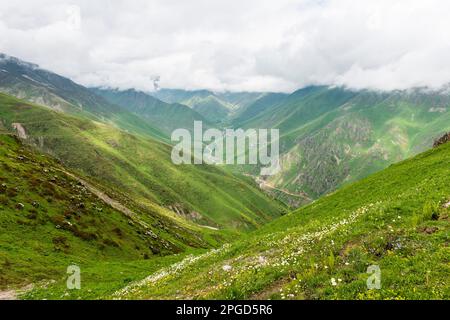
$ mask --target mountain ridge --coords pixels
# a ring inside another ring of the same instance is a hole
[[[100,88],[91,88],[92,91],[98,95],[101,96],[111,103],[121,106],[128,111],[147,120],[153,126],[163,131],[169,137],[173,130],[180,128],[188,129],[192,131],[194,121],[202,121],[207,128],[210,124],[201,114],[186,106],[178,103],[166,103],[142,91],[138,91],[133,89],[123,90]]]
[[[387,92],[353,91],[342,88],[308,87],[295,92],[280,103],[270,106],[266,106],[267,110],[243,123],[244,128],[265,127],[279,128],[282,167],[282,171],[279,175],[267,178],[269,182],[276,186],[294,191],[304,191],[314,198],[325,194],[350,181],[354,181],[414,154],[424,150],[438,137],[450,129],[450,96],[443,91],[433,92],[418,90]]]
[[[171,160],[171,146],[149,138],[136,136],[106,124],[56,112],[46,108],[37,106],[0,94],[0,117],[4,128],[10,131],[14,130],[12,124],[19,124],[25,131],[27,142],[61,160],[67,167],[81,171],[107,185],[127,192],[134,200],[142,203],[157,211],[163,208],[162,215],[168,209],[175,215],[177,211],[184,212],[188,215],[196,211],[195,218],[202,224],[240,229],[253,228],[277,215],[283,210],[282,206],[272,199],[264,195],[250,180],[228,172],[218,167],[202,166],[175,166]],[[236,195],[240,192],[244,192],[248,198],[240,198]]]
[[[0,92],[0,253],[0,289],[34,284],[35,288],[22,294],[20,298],[71,299],[81,298],[148,299],[172,298],[181,299],[356,299],[447,299],[449,295],[446,283],[450,200],[450,147],[443,133],[450,131],[450,96],[445,89],[436,92],[422,89],[386,92],[319,86],[306,87],[291,94],[165,90],[168,98],[181,101],[166,103],[137,90],[88,89],[70,80],[18,59],[0,56],[0,90],[30,100],[26,101]],[[206,123],[206,127],[279,128],[282,171],[271,177],[258,176],[259,167],[242,166],[174,165],[171,160],[170,131],[180,127],[189,129],[195,119]],[[83,269],[83,290],[74,292],[66,289],[66,267],[75,262]],[[383,273],[381,291],[366,290],[367,266],[379,265]],[[287,207],[280,201],[302,208],[286,214]]]

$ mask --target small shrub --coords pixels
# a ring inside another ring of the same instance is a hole
[[[65,220],[63,216],[59,215],[54,215],[56,216],[51,217],[51,221],[56,225],[62,226],[65,222]]]
[[[30,208],[29,213],[27,216],[28,220],[29,219],[35,220],[36,219],[38,214],[37,210],[33,209],[31,209]]]
[[[38,178],[34,177],[32,177],[29,181],[30,186],[36,187],[40,185],[42,182],[42,180]]]
[[[9,202],[9,198],[8,197],[4,195],[0,195],[0,204],[4,206],[7,206]]]
[[[67,240],[68,239],[64,236],[57,236],[52,239],[52,242],[55,244],[66,244]]]
[[[115,247],[119,247],[119,244],[113,240],[111,239],[105,239],[102,241],[105,245]]]
[[[123,235],[123,233],[121,229],[117,227],[113,229],[113,231],[117,236],[122,237]]]
[[[81,230],[75,226],[72,226],[70,229],[74,235],[82,239],[83,240],[89,241],[94,240],[98,238],[97,234],[94,233]]]
[[[68,243],[67,242],[67,238],[64,236],[57,236],[53,238],[52,241],[54,245],[55,250],[59,251],[62,250],[66,251],[70,247]]]
[[[71,210],[66,210],[63,214],[66,220],[67,219],[69,220],[73,217],[71,216],[75,216],[77,214]]]
[[[13,198],[17,196],[18,194],[17,190],[14,188],[8,188],[6,191],[6,195],[11,198]]]

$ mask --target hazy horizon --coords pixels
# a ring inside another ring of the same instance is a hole
[[[446,57],[450,44],[447,32],[450,27],[448,16],[450,4],[444,1],[372,1],[356,2],[347,0],[247,1],[145,1],[53,1],[46,0],[13,2],[0,0],[0,32],[3,36],[0,40],[0,52],[38,64],[43,68],[68,77],[86,86],[103,86],[123,89],[132,88],[150,91],[156,78],[162,88],[194,90],[230,91],[289,92],[311,85],[331,85],[359,89],[391,90],[418,87],[438,88],[450,82],[450,63]]]

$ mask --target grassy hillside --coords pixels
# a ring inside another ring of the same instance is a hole
[[[238,299],[247,298],[308,299],[450,299],[448,276],[450,269],[449,233],[450,229],[450,143],[439,147],[392,166],[361,181],[349,185],[336,192],[279,219],[250,234],[244,239],[198,256],[190,257],[178,263],[150,274],[142,280],[132,283],[110,296],[123,299],[200,298]],[[381,290],[367,290],[366,283],[368,277],[367,268],[372,265],[378,265],[381,271]]]
[[[179,103],[191,108],[201,115],[207,120],[212,123],[218,124],[225,121],[233,109],[234,105],[220,98],[212,92],[207,90],[200,90],[190,91],[171,89],[162,89],[151,94],[164,101],[171,103]]]
[[[10,287],[15,287],[57,279],[65,275],[67,267],[72,264],[84,265],[94,265],[101,261],[106,264],[126,264],[132,261],[136,265],[150,266],[163,256],[171,255],[195,248],[204,248],[217,245],[218,233],[184,222],[178,222],[117,196],[114,199],[125,203],[130,211],[114,209],[110,202],[98,196],[94,189],[107,193],[107,188],[92,183],[88,186],[72,173],[48,156],[38,154],[15,137],[7,134],[1,129],[0,139],[0,290]]]
[[[160,89],[160,90],[150,93],[155,97],[165,102],[170,103],[180,103],[184,101],[188,100],[194,97],[198,97],[205,98],[213,94],[211,91],[205,90],[195,90],[189,91],[191,90],[173,89]]]
[[[172,219],[187,219],[203,225],[221,228],[244,229],[251,229],[261,225],[280,215],[284,208],[276,201],[263,194],[251,180],[225,171],[218,167],[203,165],[174,165],[170,159],[171,146],[149,139],[129,134],[106,124],[68,115],[27,103],[5,95],[0,95],[0,118],[5,129],[12,130],[18,123],[23,130],[23,137],[26,142],[54,156],[68,167],[76,170],[116,192],[127,195],[131,200]]]
[[[245,108],[252,104],[259,99],[265,96],[268,93],[262,92],[232,92],[227,91],[223,92],[216,92],[215,95],[220,99],[232,105],[232,110],[240,110]]]
[[[226,120],[229,115],[231,111],[228,106],[212,95],[205,98],[194,97],[184,102],[187,106],[189,106],[194,110],[205,117],[210,122],[218,124]]]
[[[282,170],[279,174],[268,179],[270,184],[296,192],[304,191],[314,198],[332,191],[343,184],[358,180],[389,165],[425,150],[432,144],[432,140],[450,129],[450,96],[444,93],[416,90],[392,92],[351,91],[342,88],[308,87],[292,94],[279,103],[266,107],[267,111],[258,114],[242,124],[246,127],[257,128],[280,128],[282,156]]]
[[[167,142],[167,133],[162,132],[158,127],[153,127],[149,122],[121,107],[111,103],[82,86],[69,79],[41,68],[37,65],[9,56],[0,53],[0,92],[8,94],[24,100],[48,107],[54,110],[63,112],[74,115],[86,117],[93,120],[105,122],[135,133],[156,138]]]
[[[237,113],[232,119],[232,123],[234,127],[240,127],[250,120],[255,118],[259,115],[279,104],[283,102],[288,95],[281,93],[266,93],[259,98],[255,101],[248,105],[240,109]]]

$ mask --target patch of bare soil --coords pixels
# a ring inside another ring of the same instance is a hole
[[[19,295],[31,290],[33,287],[33,285],[31,284],[17,290],[12,290],[0,291],[0,300],[17,300]]]

